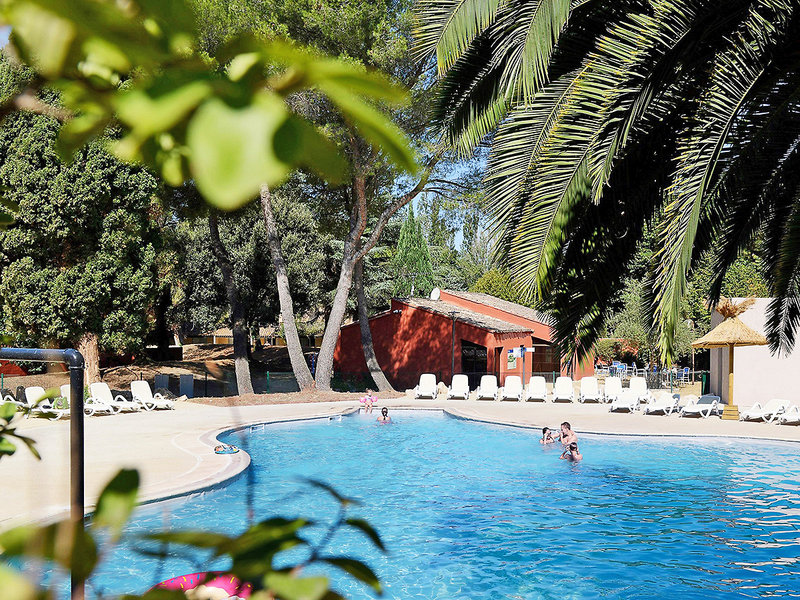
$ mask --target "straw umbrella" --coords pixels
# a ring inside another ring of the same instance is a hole
[[[755,298],[749,298],[739,303],[735,303],[729,299],[723,297],[721,302],[717,305],[716,310],[724,317],[723,321],[707,334],[692,343],[692,347],[708,349],[728,347],[729,351],[728,405],[733,405],[734,357],[734,348],[743,346],[766,345],[767,341],[765,337],[744,324],[738,317],[754,304]]]

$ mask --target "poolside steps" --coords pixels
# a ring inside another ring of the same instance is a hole
[[[723,411],[721,418],[724,420],[737,420],[738,422],[739,416],[739,411],[737,405],[725,405]]]

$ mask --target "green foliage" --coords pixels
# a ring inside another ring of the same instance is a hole
[[[18,411],[17,406],[12,403],[4,403],[0,405],[0,460],[4,457],[13,455],[17,451],[17,446],[11,439],[15,439],[19,442],[23,443],[37,459],[41,458],[35,447],[35,443],[33,439],[16,432],[16,427],[12,426],[12,422],[21,415],[24,411]]]
[[[537,294],[556,318],[556,337],[566,352],[586,352],[602,329],[604,313],[624,284],[629,261],[654,220],[658,220],[653,251],[652,307],[661,350],[667,359],[674,355],[693,272],[709,263],[713,274],[703,294],[716,301],[731,270],[735,279],[751,278],[747,272],[737,272],[737,258],[764,232],[760,258],[772,302],[767,327],[772,349],[791,347],[797,327],[800,260],[797,201],[800,179],[796,110],[800,96],[800,74],[784,58],[800,33],[800,5],[779,0],[602,2],[520,0],[477,8],[460,0],[426,0],[420,3],[421,49],[437,57],[440,73],[436,119],[445,138],[464,152],[486,139],[491,145],[486,181],[499,236],[499,253],[518,284]]]
[[[406,95],[386,79],[352,64],[327,59],[289,45],[265,41],[244,33],[225,32],[217,45],[201,37],[194,17],[208,17],[207,5],[197,4],[195,13],[180,0],[163,3],[147,0],[119,3],[106,0],[75,0],[67,3],[50,0],[6,0],[2,6],[4,21],[11,26],[11,43],[16,53],[35,72],[34,87],[52,86],[61,90],[62,115],[67,121],[59,136],[59,148],[66,157],[103,132],[115,118],[122,129],[122,138],[111,145],[116,155],[124,160],[141,162],[157,171],[169,184],[178,185],[191,178],[208,201],[230,210],[254,198],[261,184],[278,185],[294,167],[306,167],[330,181],[345,181],[346,165],[325,135],[290,111],[285,98],[304,89],[323,93],[357,131],[381,149],[400,169],[414,171],[415,162],[403,133],[367,101],[401,103]],[[27,101],[38,102],[27,91]]]
[[[307,567],[319,564],[331,565],[368,586],[376,595],[381,595],[382,587],[377,575],[364,563],[346,556],[330,554],[330,541],[340,529],[353,529],[364,535],[379,550],[386,551],[376,530],[365,520],[348,516],[348,508],[359,504],[323,482],[308,480],[309,485],[321,490],[330,496],[339,507],[337,515],[327,527],[321,541],[312,542],[311,528],[316,524],[304,519],[269,518],[253,525],[238,536],[203,531],[155,532],[139,537],[160,543],[163,552],[168,553],[170,545],[210,551],[213,557],[230,557],[231,567],[227,572],[254,586],[253,600],[317,600],[343,598],[332,589],[328,577],[303,575]],[[63,521],[43,526],[28,525],[12,529],[0,534],[0,543],[4,557],[25,557],[44,561],[71,572],[73,580],[80,583],[87,580],[95,570],[103,551],[100,533],[110,529],[114,541],[127,523],[136,502],[139,484],[138,472],[122,469],[107,485],[99,497],[96,513],[89,529],[84,529],[82,522]],[[50,597],[52,590],[37,586],[12,569],[4,566],[0,568],[0,600],[23,600]],[[186,596],[181,592],[158,591],[123,596],[127,600],[178,600]],[[308,558],[296,564],[288,564],[282,553],[299,546],[309,548]]]
[[[271,258],[266,242],[266,229],[258,206],[254,204],[220,218],[220,235],[223,244],[228,251],[234,271],[234,280],[250,330],[277,325],[280,310]],[[177,324],[189,324],[200,331],[211,331],[220,326],[228,317],[227,301],[221,273],[211,247],[207,217],[202,215],[183,218],[177,227],[175,244],[180,248],[179,290],[170,314],[170,320]],[[296,312],[299,318],[314,312],[323,300],[323,285],[328,282],[318,276],[325,264],[325,247],[327,236],[320,234],[308,207],[298,198],[284,190],[273,193],[272,202]]]
[[[150,217],[159,188],[155,179],[143,169],[124,165],[106,153],[98,142],[79,151],[71,164],[65,165],[59,159],[54,146],[60,127],[57,121],[48,117],[19,113],[7,117],[0,132],[0,152],[4,158],[0,171],[0,183],[6,190],[6,197],[19,205],[16,226],[0,233],[0,291],[5,329],[20,343],[31,343],[39,346],[76,344],[84,333],[96,333],[103,348],[110,351],[132,351],[141,348],[149,325],[147,314],[156,290],[157,231]]]
[[[413,207],[409,206],[406,219],[401,229],[396,251],[392,264],[395,275],[395,294],[400,296],[427,295],[433,288],[433,276],[430,253],[419,222],[414,217]]]
[[[509,273],[503,269],[493,268],[482,275],[469,289],[468,291],[484,293],[509,301],[525,305],[529,305],[528,299],[521,295],[519,287],[515,285]]]
[[[611,351],[611,358],[621,358],[624,353],[632,353],[641,361],[651,364],[659,362],[658,336],[651,326],[648,316],[644,283],[632,278],[628,278],[620,298],[621,308],[611,311],[606,320],[608,337],[624,342],[614,346]],[[691,342],[700,336],[690,329],[685,317],[679,324],[679,329],[676,336],[675,353],[676,358],[683,358],[691,354]],[[604,352],[609,353],[607,345],[602,348]],[[684,314],[688,313],[688,306],[684,306]]]

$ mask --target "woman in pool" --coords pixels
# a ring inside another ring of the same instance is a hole
[[[555,439],[553,438],[552,431],[547,427],[542,428],[542,437],[540,440],[540,444],[544,445],[551,444],[555,443]]]
[[[388,415],[388,408],[384,406],[381,410],[381,413],[376,420],[382,424],[388,424],[392,422],[391,418]]]
[[[559,458],[569,460],[575,462],[582,460],[582,454],[579,452],[577,442],[571,442],[566,449]]]

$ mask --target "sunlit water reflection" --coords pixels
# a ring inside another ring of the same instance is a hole
[[[244,439],[229,433],[224,441],[247,446],[253,458],[254,500],[258,517],[277,515],[331,519],[337,507],[324,495],[298,480],[306,476],[323,480],[364,503],[353,514],[364,517],[378,528],[390,553],[384,557],[355,532],[337,535],[335,549],[367,561],[383,579],[388,599],[657,598],[800,597],[800,462],[797,445],[731,440],[582,436],[580,444],[585,460],[577,465],[559,459],[559,449],[540,446],[536,431],[472,423],[434,413],[396,412],[393,426],[378,426],[372,414],[341,419],[267,426]],[[245,477],[226,487],[197,496],[142,507],[127,532],[133,534],[161,527],[210,529],[233,534],[245,528]],[[91,584],[92,594],[141,591],[159,580],[200,569],[205,563],[176,557],[160,562],[135,554],[130,541],[115,550]],[[339,590],[354,600],[373,597],[362,585],[334,575]]]

